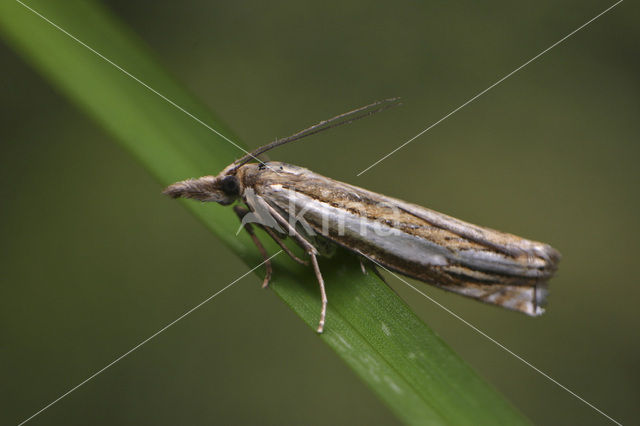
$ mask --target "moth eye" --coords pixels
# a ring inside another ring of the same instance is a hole
[[[225,194],[230,195],[239,195],[239,184],[237,178],[234,176],[225,176],[222,180],[221,185],[222,183],[222,189]]]

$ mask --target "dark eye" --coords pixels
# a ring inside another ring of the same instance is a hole
[[[222,189],[225,194],[230,195],[239,195],[239,186],[238,179],[234,176],[225,176],[222,180],[221,185],[222,183]]]

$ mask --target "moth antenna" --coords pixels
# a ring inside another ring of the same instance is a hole
[[[381,100],[320,122],[308,128],[302,130],[286,138],[276,140],[260,147],[242,157],[234,162],[234,169],[244,164],[262,154],[274,148],[303,138],[326,130],[364,118],[392,107],[401,105],[398,97]]]

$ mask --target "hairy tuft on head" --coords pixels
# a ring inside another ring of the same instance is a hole
[[[171,185],[164,189],[163,194],[167,195],[172,198],[189,198],[204,201],[217,201],[217,194],[219,191],[219,185],[215,177],[211,176],[206,176],[196,179],[190,179],[178,182]]]

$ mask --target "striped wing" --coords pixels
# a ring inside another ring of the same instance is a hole
[[[269,168],[247,170],[247,176],[255,172],[255,192],[286,217],[298,219],[299,228],[309,235],[318,234],[390,269],[449,291],[531,315],[541,315],[546,295],[546,285],[556,269],[560,256],[551,246],[498,231],[473,225],[425,208],[324,177],[306,169],[278,162],[269,162]]]

